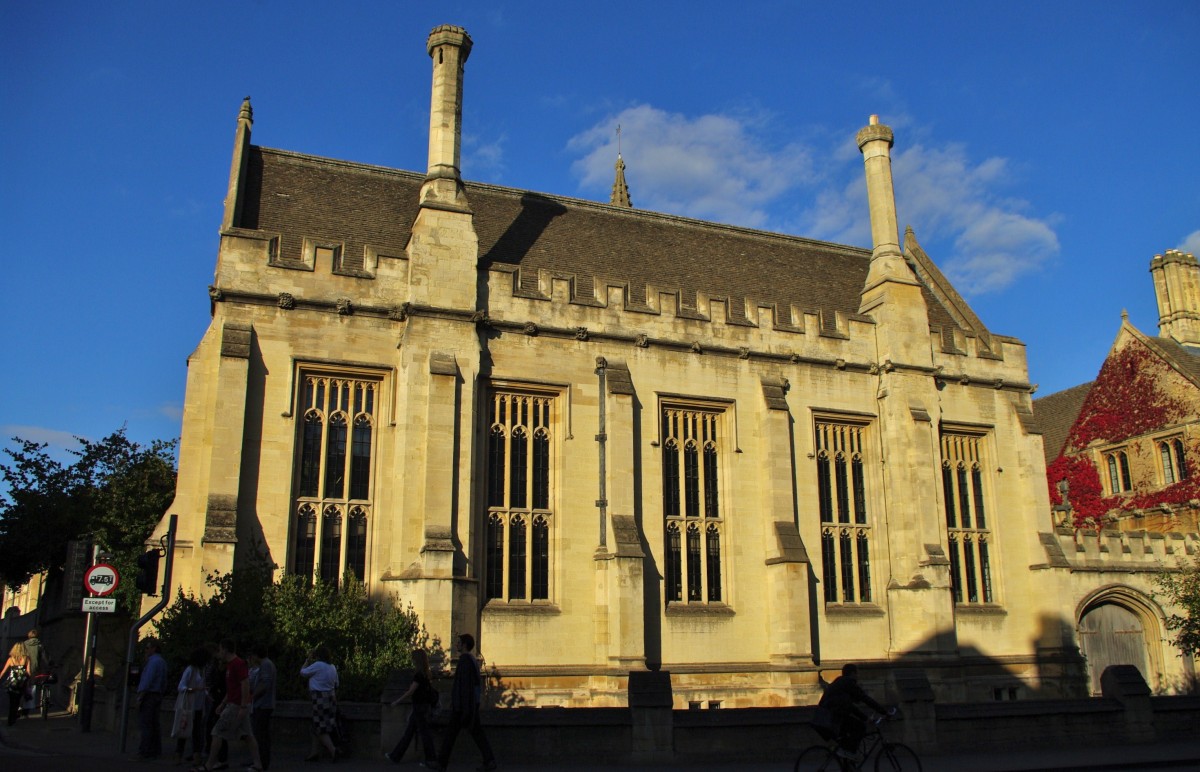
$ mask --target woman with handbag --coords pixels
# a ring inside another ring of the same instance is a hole
[[[8,726],[13,726],[17,720],[21,702],[24,698],[28,686],[31,664],[24,641],[19,641],[12,646],[0,676],[0,683],[5,686],[9,701]]]
[[[431,768],[437,768],[437,753],[429,722],[432,712],[438,701],[438,693],[433,687],[431,673],[426,652],[420,649],[414,649],[411,654],[414,670],[413,678],[409,687],[403,695],[390,703],[392,707],[407,699],[412,700],[412,709],[403,736],[391,752],[383,754],[390,762],[399,763],[403,758],[414,736],[419,733],[425,757],[424,766]]]
[[[201,647],[194,650],[177,686],[177,696],[171,736],[176,738],[176,750],[175,759],[177,764],[182,763],[189,736],[192,741],[192,760],[198,764],[204,761],[205,735],[204,708],[205,704],[205,667],[208,661],[208,651]]]

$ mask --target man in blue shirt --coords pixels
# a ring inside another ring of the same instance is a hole
[[[277,672],[274,663],[269,659],[266,644],[259,643],[253,647],[249,658],[252,705],[251,712],[251,724],[255,738],[258,743],[263,772],[270,768],[271,750],[270,724],[276,701],[276,688]]]
[[[137,688],[137,702],[140,732],[139,759],[155,759],[161,754],[160,714],[161,705],[167,684],[167,665],[160,652],[160,645],[156,639],[148,639],[145,645],[146,659]]]

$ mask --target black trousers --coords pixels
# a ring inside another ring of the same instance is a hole
[[[138,711],[140,734],[139,755],[144,758],[158,757],[162,753],[160,718],[160,710],[163,699],[163,694],[159,692],[142,692],[140,696]]]
[[[259,748],[260,758],[263,770],[269,769],[271,757],[271,744],[270,723],[273,713],[273,709],[263,708],[253,708],[251,715],[251,725],[254,736]]]
[[[439,764],[442,769],[447,767],[454,742],[460,729],[466,729],[479,749],[484,765],[491,765],[495,760],[493,751],[480,725],[478,710],[468,714],[459,712],[452,713],[448,724],[439,759]]]
[[[419,734],[424,756],[427,763],[437,762],[437,754],[434,741],[429,722],[431,712],[429,704],[414,704],[403,735],[390,754],[395,761],[401,761],[414,737]]]

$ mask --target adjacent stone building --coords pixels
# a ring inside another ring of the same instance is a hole
[[[900,240],[891,182],[892,131],[873,117],[861,132],[874,247],[869,250],[632,209],[620,158],[611,203],[603,204],[464,181],[459,168],[464,69],[473,41],[461,27],[441,26],[426,41],[433,69],[428,167],[416,174],[252,145],[250,101],[240,111],[212,297],[212,323],[189,362],[178,488],[176,570],[184,589],[203,591],[203,576],[262,556],[286,571],[337,581],[346,571],[413,608],[437,637],[470,630],[509,705],[624,705],[629,672],[668,669],[677,706],[803,705],[818,695],[818,677],[853,659],[873,681],[918,666],[947,699],[1060,695],[1082,689],[1076,606],[1094,586],[1080,581],[1054,532],[1023,343],[988,330],[920,247],[911,228]],[[1163,673],[1179,673],[1178,659],[1162,655]]]
[[[1072,535],[1071,546],[1084,553],[1092,546],[1091,565],[1077,570],[1094,574],[1099,586],[1081,611],[1078,631],[1095,690],[1102,666],[1114,659],[1138,665],[1152,685],[1163,670],[1163,612],[1153,598],[1153,578],[1159,570],[1187,564],[1196,554],[1200,499],[1200,266],[1193,255],[1170,250],[1154,257],[1150,264],[1159,312],[1159,336],[1147,336],[1135,328],[1124,313],[1117,335],[1096,380],[1035,400],[1035,412],[1046,433],[1044,447],[1058,532]],[[1191,660],[1184,660],[1185,672],[1194,678]],[[1164,676],[1157,682],[1164,687],[1171,680]]]

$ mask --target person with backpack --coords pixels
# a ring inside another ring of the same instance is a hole
[[[18,641],[12,647],[0,675],[0,684],[4,685],[8,694],[9,710],[7,722],[8,726],[12,726],[16,723],[19,713],[21,702],[28,686],[31,664],[24,641]]]
[[[438,763],[436,750],[430,726],[430,718],[439,700],[439,694],[433,686],[431,673],[426,652],[421,649],[414,649],[411,653],[414,671],[411,683],[405,693],[390,703],[393,707],[408,699],[412,700],[412,709],[403,736],[390,753],[384,752],[385,758],[395,763],[401,762],[411,742],[416,734],[420,732],[421,744],[425,757],[423,765],[428,768],[437,768]]]

